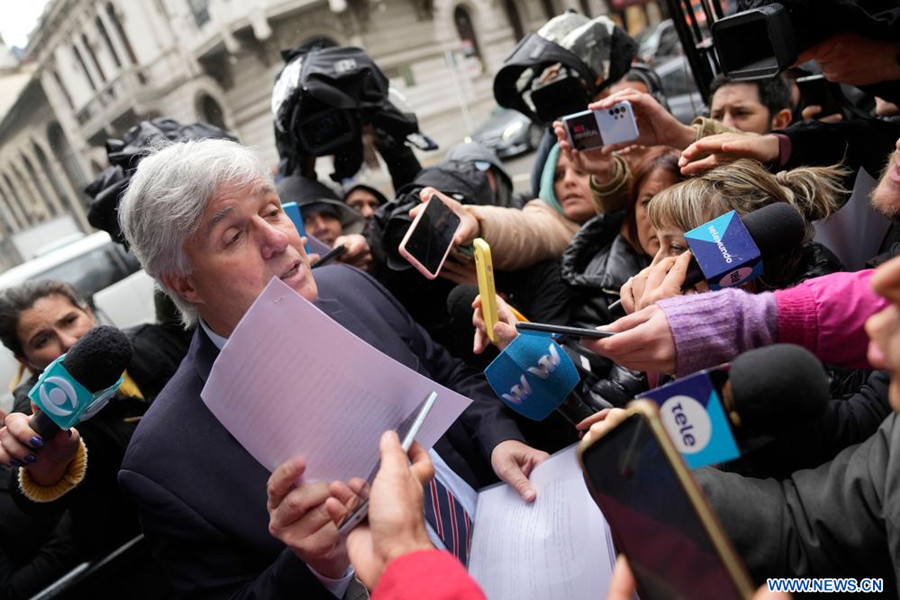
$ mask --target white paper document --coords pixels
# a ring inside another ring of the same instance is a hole
[[[287,459],[302,455],[307,463],[306,480],[341,480],[368,476],[378,461],[379,438],[385,430],[396,429],[433,389],[439,397],[416,440],[430,448],[470,403],[468,399],[397,362],[352,334],[278,279],[273,279],[242,319],[217,358],[201,397],[213,414],[256,460],[271,471]]]
[[[530,478],[537,491],[537,497],[533,505],[524,503],[515,490],[504,484],[491,487],[479,492],[469,564],[469,573],[481,586],[489,600],[573,600],[606,598],[615,557],[611,536],[604,517],[588,492],[577,458],[577,445],[559,452],[534,469]]]

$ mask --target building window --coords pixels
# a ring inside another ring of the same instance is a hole
[[[199,105],[200,118],[205,122],[227,131],[227,127],[224,118],[224,113],[217,101],[207,94],[203,94],[200,98]]]
[[[208,9],[208,0],[187,0],[196,24],[198,28],[201,27],[210,20],[210,17]]]
[[[104,41],[110,53],[117,68],[121,68],[122,64],[120,58],[119,58],[108,32],[100,16],[98,15],[95,20],[95,22],[97,29]]]
[[[504,0],[505,7],[508,19],[513,30],[515,38],[517,42],[525,36],[525,31],[518,8],[515,0]]]
[[[139,64],[134,50],[112,3],[106,3],[106,11],[108,16],[113,25],[116,34],[120,39],[125,49],[131,65],[136,66]],[[136,73],[138,79],[141,84],[146,84],[146,77],[139,68]]]
[[[462,42],[462,47],[463,53],[466,58],[474,57],[480,59],[481,57],[480,48],[470,14],[466,8],[462,6],[457,6],[454,11],[454,20],[459,37]]]
[[[86,77],[90,87],[94,91],[96,91],[97,87],[91,75],[83,58],[76,45],[73,45],[72,48],[74,54],[77,60],[81,67],[83,72]]]
[[[549,20],[556,16],[556,11],[554,6],[552,0],[541,0],[541,1],[545,14]]]
[[[81,37],[82,43],[99,75],[101,82],[106,82],[106,76],[89,41],[86,34],[82,33]]]

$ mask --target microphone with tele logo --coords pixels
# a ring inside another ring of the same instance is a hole
[[[112,326],[99,326],[87,332],[63,355],[59,357],[47,367],[29,393],[29,397],[41,411],[30,418],[29,427],[43,437],[53,436],[59,429],[67,429],[91,417],[103,408],[122,382],[124,371],[132,359],[133,351],[131,343],[123,332]]]
[[[689,467],[693,468],[734,459],[741,455],[740,449],[751,450],[792,428],[812,422],[824,413],[831,398],[828,378],[820,361],[803,347],[788,344],[774,344],[741,354],[730,364],[692,374],[638,396],[654,400],[660,407],[660,416],[664,426]]]

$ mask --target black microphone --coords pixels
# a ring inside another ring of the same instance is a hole
[[[768,260],[793,252],[800,246],[804,237],[806,224],[802,215],[787,202],[776,202],[749,213],[740,218],[757,247],[764,264]],[[682,288],[683,292],[707,279],[696,260],[692,256]]]
[[[467,323],[471,326],[473,311],[472,304],[479,293],[478,286],[473,284],[460,284],[451,289],[446,300],[446,304],[451,323]]]
[[[653,399],[659,406],[663,425],[691,468],[732,460],[747,452],[755,450],[773,441],[779,434],[815,420],[825,412],[830,398],[828,379],[820,362],[810,353],[801,347],[787,344],[774,344],[742,354],[730,364],[694,373],[644,393],[639,397]]]
[[[816,420],[824,413],[831,398],[831,394],[828,377],[819,359],[802,347],[789,344],[775,344],[746,352],[737,357],[731,364],[728,381],[723,392],[725,406],[733,425],[758,433],[778,434]]]
[[[29,427],[43,437],[52,436],[60,429],[68,429],[81,420],[89,418],[99,410],[115,389],[102,397],[79,397],[77,386],[84,387],[92,396],[111,387],[119,380],[132,358],[133,350],[131,343],[123,332],[113,326],[99,326],[88,331],[63,356],[45,369],[38,381],[29,393],[29,397],[41,409],[40,413],[33,415],[29,421]],[[60,362],[65,371],[58,369]]]

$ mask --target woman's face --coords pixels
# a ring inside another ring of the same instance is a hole
[[[635,206],[635,220],[637,227],[638,241],[643,252],[649,256],[654,256],[660,248],[660,243],[657,233],[651,224],[647,215],[647,206],[652,198],[661,191],[673,185],[677,182],[675,174],[657,167],[650,175],[646,177],[637,191],[637,200]]]
[[[674,227],[664,227],[656,231],[658,237],[659,249],[656,256],[658,260],[669,257],[677,257],[689,249],[686,241],[684,237],[684,231]]]
[[[20,314],[16,331],[18,339],[22,347],[24,356],[18,358],[34,371],[42,371],[54,360],[66,352],[82,336],[96,325],[94,318],[89,309],[83,309],[73,305],[69,299],[59,294],[51,294],[36,301],[31,307]]]
[[[583,223],[596,215],[589,185],[589,175],[575,168],[565,154],[560,152],[556,168],[554,182],[554,193],[567,218],[577,223]]]

